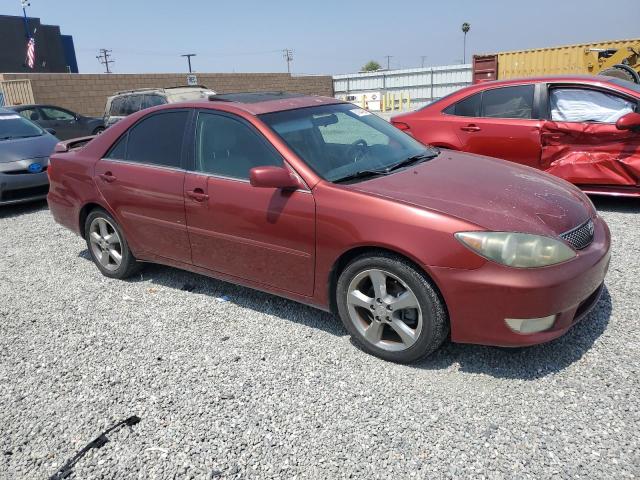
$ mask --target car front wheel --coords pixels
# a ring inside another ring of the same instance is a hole
[[[373,255],[363,255],[353,260],[344,270],[338,279],[336,297],[340,317],[355,343],[368,352],[386,360],[402,363],[413,362],[435,351],[445,340],[449,331],[448,319],[444,304],[428,278],[408,261],[391,254],[381,253]]]
[[[129,248],[125,238],[117,222],[105,211],[101,209],[97,209],[90,212],[85,222],[85,237],[90,254],[94,262],[103,275],[111,278],[124,279],[135,273],[140,269],[140,265],[136,260]]]

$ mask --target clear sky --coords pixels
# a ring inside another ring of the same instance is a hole
[[[379,0],[235,0],[231,1],[201,0],[180,1],[172,0],[31,0],[28,15],[41,18],[42,23],[59,24],[63,33],[73,35],[81,74],[100,72],[104,70],[95,57],[99,48],[110,48],[116,61],[112,68],[117,73],[150,72],[181,72],[186,70],[186,59],[180,57],[180,53],[196,53],[193,64],[195,70],[205,72],[265,72],[287,71],[281,49],[293,49],[292,72],[333,74],[357,71],[367,60],[374,59],[386,66],[385,55],[391,55],[391,68],[419,67],[425,55],[425,65],[442,65],[461,63],[463,39],[461,24],[466,21],[472,25],[467,40],[467,61],[472,54],[597,41],[640,37],[640,0],[442,0],[438,1],[422,0],[385,1]],[[19,15],[21,11],[19,0],[0,0],[0,14]]]

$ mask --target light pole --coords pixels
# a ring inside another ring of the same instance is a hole
[[[196,54],[191,53],[189,54],[182,54],[181,57],[186,57],[188,62],[188,65],[189,73],[192,73],[191,61],[191,57],[196,56]]]
[[[466,37],[471,25],[468,22],[464,22],[461,28],[464,35],[463,44],[463,64],[467,63],[466,62]]]
[[[23,16],[25,29],[25,34],[28,40],[31,36],[31,35],[29,31],[28,22],[28,18],[26,12],[26,7],[30,6],[30,4],[29,0],[21,0],[21,4],[23,12]]]

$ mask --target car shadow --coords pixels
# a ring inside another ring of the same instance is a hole
[[[607,196],[589,196],[598,211],[625,213],[640,213],[640,198],[619,197]]]
[[[429,370],[448,369],[456,364],[462,372],[484,374],[499,378],[533,380],[561,371],[580,359],[591,347],[608,325],[612,310],[611,298],[605,285],[599,302],[587,316],[562,337],[546,344],[523,348],[512,349],[474,345],[446,343],[432,355],[408,367]],[[270,315],[339,336],[344,336],[348,334],[338,317],[318,309],[273,295],[194,273],[162,265],[147,264],[141,273],[125,281],[132,283],[145,282],[160,286],[212,297],[217,301],[231,302],[236,305]],[[78,256],[91,261],[89,250],[83,250]]]
[[[328,313],[306,305],[274,295],[202,275],[171,267],[157,264],[146,264],[141,272],[124,281],[131,283],[147,282],[151,288],[155,285],[189,292],[200,295],[205,295],[219,302],[227,302],[265,314],[274,316],[339,336],[347,335],[346,331],[338,318]],[[86,249],[79,253],[79,257],[92,261],[89,251]]]
[[[45,199],[36,201],[11,205],[0,206],[0,219],[7,218],[17,217],[26,214],[33,213],[37,211],[44,210],[48,209],[47,201]]]

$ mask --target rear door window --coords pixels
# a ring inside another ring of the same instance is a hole
[[[149,95],[144,95],[144,98],[142,102],[142,108],[150,108],[156,106],[162,105],[167,103],[163,97],[159,95],[155,94],[147,94]]]
[[[125,109],[126,115],[132,114],[137,112],[142,109],[141,103],[142,104],[143,95],[131,95],[126,98],[125,105]]]
[[[534,85],[521,85],[510,87],[498,88],[484,91],[482,95],[482,101],[481,116],[491,118],[531,119],[532,115],[534,96]]]
[[[146,117],[131,128],[110,150],[106,158],[126,160],[132,162],[156,165],[168,167],[181,168],[181,155],[184,135],[189,113],[185,110],[156,113]]]
[[[458,116],[471,117],[480,117],[481,97],[482,93],[477,93],[458,102],[448,107],[444,110],[445,113]]]
[[[555,121],[568,122],[581,122],[614,123],[625,114],[635,111],[636,105],[630,101],[615,95],[596,90],[576,88],[552,88],[549,95],[551,119]]]

